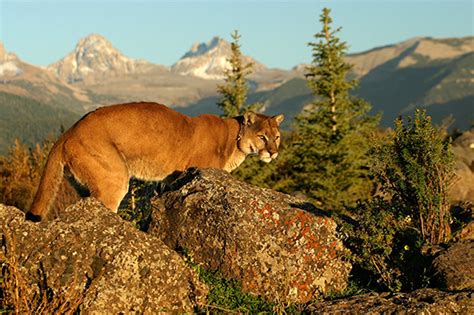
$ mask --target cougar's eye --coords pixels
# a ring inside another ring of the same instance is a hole
[[[278,140],[280,137],[278,134],[275,138],[275,140]]]
[[[263,135],[258,135],[258,138],[264,141],[266,141],[266,137]]]

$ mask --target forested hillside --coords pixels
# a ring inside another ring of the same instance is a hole
[[[402,57],[391,60],[376,67],[360,79],[359,86],[350,94],[364,98],[372,104],[372,113],[382,112],[381,126],[393,126],[394,119],[401,115],[412,115],[417,107],[426,108],[428,114],[432,116],[435,123],[440,123],[443,118],[452,115],[455,120],[452,126],[464,130],[470,127],[474,119],[474,82],[472,76],[474,72],[474,53],[468,53],[453,59],[430,60],[414,54],[418,61],[415,65],[404,67],[399,66]],[[296,78],[271,91],[253,94],[248,98],[268,103],[266,112],[271,113],[282,112],[293,118],[311,99],[310,91],[304,79]]]
[[[55,107],[33,100],[29,98],[2,92],[0,92],[0,154],[5,154],[16,138],[28,145],[32,146],[43,141],[47,136],[56,136],[59,134],[61,127],[66,128],[70,127],[76,120],[80,118],[80,114],[63,109]]]

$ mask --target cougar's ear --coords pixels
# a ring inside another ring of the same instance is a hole
[[[280,125],[283,120],[284,120],[284,115],[282,114],[278,114],[280,115],[276,115],[272,117],[275,121],[278,124],[276,125]]]
[[[257,118],[257,114],[251,111],[249,111],[244,114],[244,124],[247,125],[253,125],[255,122]]]

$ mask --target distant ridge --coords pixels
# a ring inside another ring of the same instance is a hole
[[[450,38],[436,39],[429,37],[415,37],[399,43],[376,47],[366,51],[347,55],[345,60],[354,65],[354,74],[360,77],[365,75],[377,67],[393,59],[399,58],[398,66],[401,67],[413,66],[422,61],[422,59],[431,61],[455,58],[467,53],[474,51],[474,37]],[[306,64],[295,65],[294,70],[303,73],[305,70]],[[405,55],[402,59],[398,57]],[[416,54],[419,58],[414,57]]]
[[[467,130],[474,122],[474,37],[437,39],[431,38],[415,38],[398,44],[375,48],[365,52],[347,56],[346,60],[354,65],[353,74],[359,78],[359,87],[352,93],[372,103],[373,113],[383,113],[381,122],[382,126],[392,126],[395,118],[412,114],[415,108],[425,108],[432,117],[435,123],[440,123],[447,115],[452,115],[454,119],[453,127]],[[291,117],[298,113],[312,98],[304,80],[300,79],[294,79],[267,93],[253,95],[257,101],[266,101],[268,110],[272,113],[277,109],[286,113]],[[300,65],[295,70],[303,76],[305,65]]]

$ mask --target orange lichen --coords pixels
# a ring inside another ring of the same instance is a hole
[[[254,269],[252,268],[251,267],[248,271],[247,277],[246,288],[250,290],[250,291],[257,288],[257,285],[255,280],[256,278],[256,273]]]
[[[303,301],[310,299],[311,299],[312,296],[311,291],[312,284],[314,280],[314,278],[309,274],[303,274],[302,277],[298,277],[299,280],[295,280],[290,283],[290,287],[298,289],[297,290],[298,300]]]
[[[259,213],[263,218],[273,222],[275,226],[279,224],[279,217],[278,215],[271,206],[270,204],[266,203],[263,207],[259,207],[258,202],[255,200],[250,203],[251,206],[256,208],[257,213]]]

